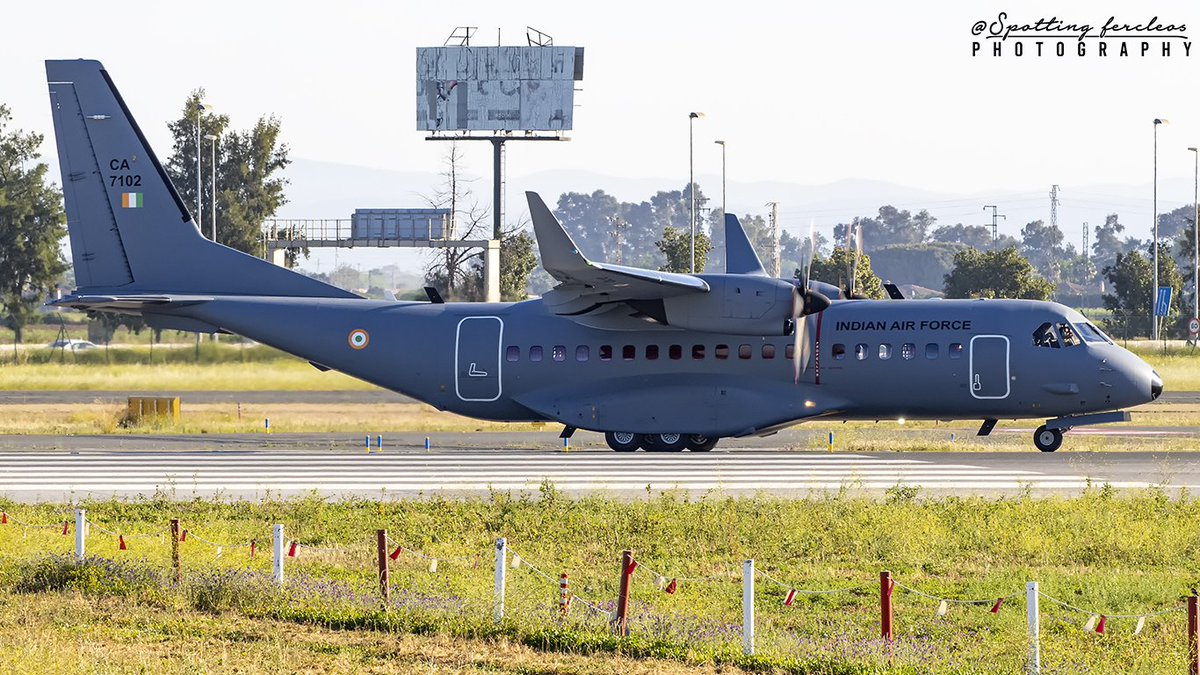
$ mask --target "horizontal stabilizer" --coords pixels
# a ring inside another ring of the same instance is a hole
[[[140,313],[144,311],[163,310],[200,304],[215,299],[210,296],[182,295],[130,295],[126,296],[106,295],[72,295],[50,302],[50,306],[65,307],[83,311],[108,311],[130,313]]]

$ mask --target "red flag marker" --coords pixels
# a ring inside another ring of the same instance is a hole
[[[2,512],[4,513],[0,513],[0,525],[6,525],[8,524],[8,520],[6,512]]]
[[[119,550],[127,550],[127,547],[122,535],[118,535],[118,540]]]
[[[793,605],[794,599],[797,593],[796,589],[790,589],[786,597],[783,605],[789,607]]]
[[[677,589],[677,582],[674,578],[665,586],[664,592],[668,594],[674,594]]]
[[[251,539],[250,546],[250,557],[254,559],[256,552],[256,541]]]
[[[1098,634],[1104,634],[1106,625],[1106,617],[1103,615],[1101,615],[1097,624],[1094,631]]]
[[[990,612],[997,615],[1003,603],[1004,598],[998,598],[990,610]]]
[[[181,542],[185,542],[187,538],[188,531],[187,529],[183,529],[181,533],[180,540]]]
[[[291,541],[288,553],[288,557],[296,557],[298,545],[296,541]]]
[[[69,523],[66,521],[64,521],[62,530],[61,534],[64,536],[68,535],[68,531]]]
[[[625,575],[631,575],[636,569],[638,565],[637,560],[631,560],[625,570]]]
[[[390,559],[394,561],[398,559],[398,558],[402,552],[402,546],[397,546],[394,551],[389,555]]]

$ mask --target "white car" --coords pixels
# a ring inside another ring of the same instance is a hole
[[[68,349],[73,351],[90,349],[98,347],[97,345],[87,340],[73,339],[56,340],[47,346],[52,349]]]

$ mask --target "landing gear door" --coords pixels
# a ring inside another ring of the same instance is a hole
[[[972,338],[970,344],[970,388],[972,396],[977,399],[1006,399],[1010,392],[1009,351],[1009,340],[1007,336],[997,335],[979,335]]]
[[[498,316],[466,317],[458,323],[455,351],[456,393],[461,401],[495,401],[501,397],[501,345],[503,330],[503,322]]]

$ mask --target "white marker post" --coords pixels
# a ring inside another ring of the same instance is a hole
[[[743,653],[751,657],[754,653],[754,632],[755,628],[754,607],[755,579],[753,559],[744,560],[743,569]]]
[[[80,508],[75,510],[75,556],[77,561],[81,562],[84,560],[86,553],[85,537],[86,533],[86,514],[85,509]]]
[[[1039,597],[1038,582],[1032,581],[1026,583],[1026,593],[1028,636],[1029,641],[1026,673],[1030,675],[1040,675],[1039,611]]]
[[[273,526],[273,578],[276,585],[282,588],[284,581],[284,551],[283,524],[277,524]]]
[[[495,544],[495,579],[494,602],[494,621],[499,624],[503,619],[504,614],[507,550],[506,538],[498,538]]]

